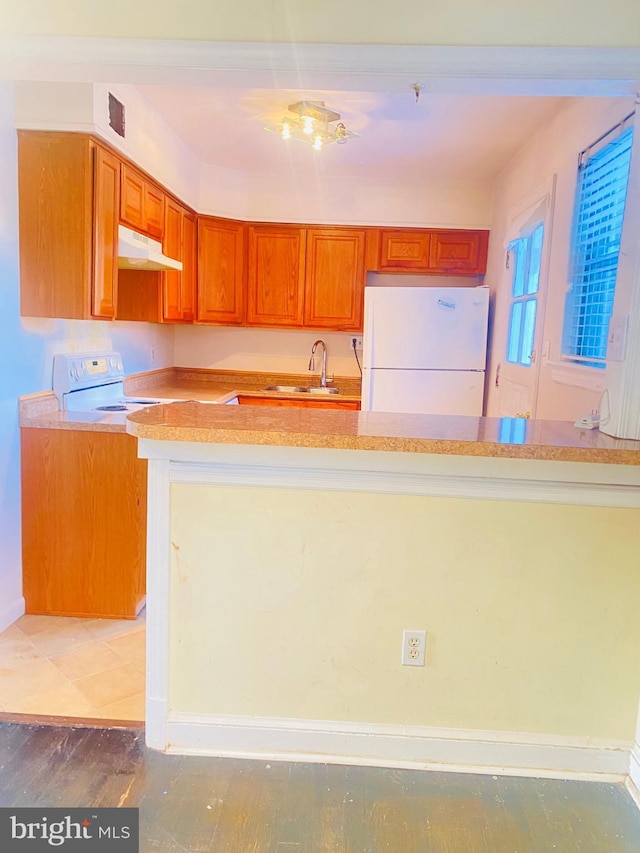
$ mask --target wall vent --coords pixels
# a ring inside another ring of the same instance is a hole
[[[125,136],[125,124],[124,105],[109,92],[109,126],[119,135],[124,138]]]

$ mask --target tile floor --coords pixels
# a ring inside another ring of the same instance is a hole
[[[138,721],[144,721],[145,693],[145,610],[136,620],[91,619],[25,615],[0,635],[0,711],[13,713]]]

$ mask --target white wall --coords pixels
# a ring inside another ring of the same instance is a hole
[[[491,219],[492,185],[487,183],[440,182],[425,179],[418,173],[410,184],[383,177],[365,179],[324,174],[319,166],[314,177],[306,176],[283,183],[282,177],[271,175],[248,175],[248,190],[247,218],[251,220],[315,223],[377,225],[455,228],[489,228]]]
[[[176,134],[141,97],[136,87],[124,84],[34,81],[16,81],[15,125],[19,128],[84,132],[96,133],[149,173],[188,205],[198,208],[201,179],[200,163]],[[124,104],[126,136],[123,140],[109,125],[108,106],[109,92]]]
[[[119,350],[122,354],[127,372],[136,372],[173,364],[173,337],[171,329],[151,324],[95,321],[51,320],[19,317],[18,201],[17,190],[17,151],[14,124],[14,87],[12,83],[0,82],[0,298],[2,305],[0,344],[0,365],[3,371],[0,395],[0,631],[22,613],[20,479],[18,405],[18,396],[52,389],[52,358],[57,353],[102,348]],[[155,361],[150,360],[152,347],[155,351]]]
[[[509,212],[553,175],[557,175],[551,239],[547,297],[544,315],[539,321],[543,323],[543,339],[549,344],[549,359],[541,363],[536,417],[543,419],[574,420],[598,405],[601,393],[594,384],[607,382],[607,370],[559,365],[565,293],[568,285],[569,251],[579,152],[635,108],[633,102],[627,99],[601,99],[589,98],[574,100],[536,133],[505,168],[496,182],[486,283],[490,283],[496,306],[496,319],[494,326],[503,332],[495,337],[489,361],[488,404],[487,415],[498,415],[497,402],[493,381],[497,364],[504,360],[506,321],[509,295],[502,292],[502,299],[495,297],[504,276],[505,241]],[[572,386],[556,380],[559,375],[572,378]],[[594,385],[592,389],[581,387],[586,382]]]

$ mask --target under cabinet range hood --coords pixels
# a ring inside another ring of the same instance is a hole
[[[118,268],[136,270],[169,270],[182,271],[182,262],[168,257],[162,253],[162,247],[161,243],[120,224],[118,228]]]

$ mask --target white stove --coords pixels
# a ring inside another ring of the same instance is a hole
[[[121,355],[116,352],[104,352],[95,354],[63,354],[54,356],[53,375],[53,390],[58,398],[61,408],[67,412],[86,413],[125,413],[139,410],[145,407],[162,403],[172,403],[173,399],[147,398],[143,396],[126,396],[124,392],[124,371]]]

